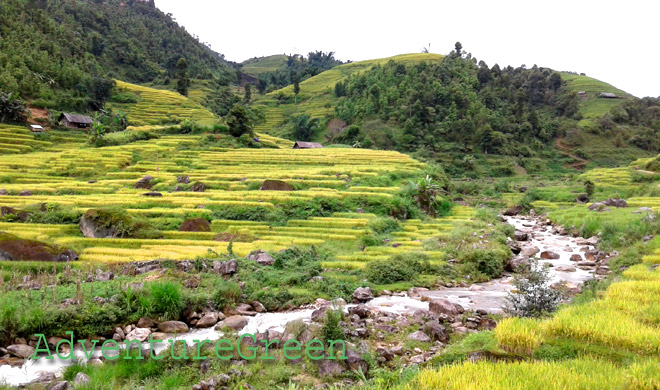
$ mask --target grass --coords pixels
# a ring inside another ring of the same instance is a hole
[[[287,59],[287,55],[273,55],[269,56],[249,59],[243,62],[241,70],[245,73],[254,76],[258,76],[263,73],[272,72],[285,68]]]

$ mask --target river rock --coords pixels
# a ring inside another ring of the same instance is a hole
[[[207,312],[198,320],[197,321],[195,325],[198,328],[208,328],[213,326],[217,324],[218,320],[218,316],[217,313],[211,312]]]
[[[584,260],[580,254],[572,254],[570,257],[570,261],[577,262]]]
[[[460,310],[458,306],[446,299],[432,299],[429,304],[429,309],[431,313],[438,315],[442,315],[442,314],[450,316],[454,316],[462,313],[463,311],[462,306]]]
[[[247,325],[248,321],[246,317],[240,315],[236,315],[227,318],[217,323],[215,330],[222,330],[228,328],[232,330],[239,331]]]
[[[523,206],[519,205],[515,205],[504,211],[503,212],[502,214],[505,216],[515,216],[519,214],[523,211]]]
[[[512,258],[506,263],[506,270],[512,272],[520,272],[529,269],[530,265],[529,258],[520,255]]]
[[[369,369],[369,365],[364,358],[354,351],[350,349],[346,351],[346,362],[349,369],[356,372],[361,371],[365,375],[367,375]]]
[[[560,255],[554,252],[550,251],[543,251],[542,253],[541,251],[540,258],[542,259],[551,260],[555,260],[560,258]]]
[[[6,350],[12,355],[23,359],[27,359],[33,356],[35,352],[34,348],[28,345],[22,344],[15,344],[7,347],[6,346]]]
[[[74,380],[74,385],[77,386],[83,386],[88,385],[90,381],[90,377],[86,374],[82,372],[79,372],[76,376]]]
[[[151,328],[156,327],[156,322],[149,318],[145,317],[141,317],[138,321],[136,325],[139,328]]]
[[[353,296],[354,300],[358,302],[366,302],[373,299],[374,297],[370,287],[359,287],[354,291]]]
[[[53,383],[45,389],[50,390],[69,390],[73,388],[73,387],[69,382],[65,381],[59,381]]]
[[[168,333],[188,333],[189,329],[188,325],[180,321],[166,321],[158,324],[158,328],[161,332]]]
[[[314,322],[322,322],[325,320],[328,309],[329,311],[329,306],[323,306],[313,311],[311,315],[311,320]]]
[[[576,268],[572,266],[558,266],[560,267],[556,267],[555,270],[561,272],[576,272]]]
[[[527,241],[529,238],[529,236],[527,232],[519,231],[521,230],[516,230],[514,233],[514,239],[517,241]]]
[[[257,250],[252,252],[246,257],[248,260],[252,260],[255,261],[261,265],[267,266],[271,266],[274,262],[274,258],[271,256],[266,252],[262,250]]]
[[[449,337],[444,328],[438,320],[432,320],[424,323],[424,330],[426,334],[430,336],[431,339],[445,343],[449,341]]]
[[[148,339],[150,334],[151,334],[151,330],[147,328],[137,328],[133,329],[127,334],[125,339],[130,341],[135,340],[139,340],[137,341],[143,342]]]
[[[592,267],[596,266],[596,263],[593,261],[588,260],[584,260],[577,263],[577,266],[582,267]]]
[[[527,246],[521,249],[520,255],[526,257],[532,257],[541,251],[540,250],[538,247],[532,246]]]
[[[257,301],[253,301],[251,304],[251,305],[257,313],[263,313],[267,312],[267,310],[263,304],[261,302]]]
[[[370,317],[370,313],[371,313],[369,309],[366,305],[361,303],[356,306],[352,307],[348,309],[349,314],[354,314],[358,316],[358,317],[362,319]]]

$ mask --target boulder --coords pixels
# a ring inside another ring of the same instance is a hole
[[[149,318],[143,317],[139,319],[136,325],[139,328],[152,328],[157,326],[156,322]]]
[[[323,306],[313,311],[311,315],[311,320],[315,322],[322,322],[325,320],[328,309],[329,311],[329,306]]]
[[[246,257],[249,260],[255,261],[261,265],[266,265],[268,266],[273,265],[275,259],[266,252],[262,250],[257,250],[252,252]]]
[[[332,376],[336,376],[340,375],[345,372],[345,368],[341,364],[337,362],[337,360],[322,359],[319,361],[318,370],[319,376],[324,377]]]
[[[20,191],[19,196],[31,196],[34,195],[30,192],[32,191],[27,190],[22,190],[24,191]]]
[[[455,316],[463,313],[462,306],[460,310],[459,307],[446,299],[432,299],[429,303],[429,308],[430,312],[436,315],[442,315]]]
[[[143,342],[148,339],[150,334],[151,334],[151,330],[147,328],[136,328],[132,330],[126,335],[125,339],[129,341],[136,340]]]
[[[589,196],[588,198],[587,194],[579,194],[576,199],[577,204],[578,203],[582,203],[583,204],[589,202]]]
[[[146,175],[137,182],[135,183],[134,188],[137,189],[151,189],[152,185],[151,183],[154,179],[151,175]]]
[[[222,275],[231,275],[236,273],[238,268],[238,262],[235,260],[231,260],[222,262],[215,260],[213,262],[213,269],[214,273]]]
[[[561,272],[576,272],[576,268],[572,266],[558,266],[560,267],[556,267],[555,270]]]
[[[572,254],[570,257],[570,261],[577,262],[584,260],[580,254]]]
[[[346,363],[349,369],[356,372],[361,371],[365,375],[367,375],[369,369],[369,365],[364,358],[354,351],[350,349],[346,351]]]
[[[251,304],[254,309],[257,313],[263,313],[267,312],[267,310],[263,304],[261,302],[257,301],[253,301]]]
[[[628,207],[627,202],[623,199],[610,198],[600,202],[596,202],[590,205],[587,209],[594,211],[604,211],[608,206],[610,207],[623,208]]]
[[[528,258],[524,256],[519,255],[512,258],[505,264],[505,269],[510,272],[519,272],[530,269],[530,263]]]
[[[225,320],[218,322],[215,328],[217,330],[224,330],[226,327],[232,330],[239,331],[247,325],[248,321],[246,317],[240,315],[237,315],[226,318]]]
[[[207,187],[204,183],[200,182],[197,182],[193,184],[190,190],[193,192],[206,192],[204,191],[208,188]]]
[[[358,302],[366,302],[373,299],[374,297],[370,287],[359,287],[354,291],[353,296],[354,300]]]
[[[409,340],[423,342],[429,342],[432,340],[431,339],[427,334],[422,331],[418,331],[408,335],[407,339]]]
[[[517,241],[527,241],[529,238],[529,236],[527,232],[519,231],[521,230],[516,230],[514,233],[514,239]]]
[[[265,180],[262,184],[260,190],[265,191],[294,191],[294,187],[283,181],[279,180]]]
[[[449,341],[449,336],[443,327],[438,320],[432,320],[424,323],[424,331],[431,339],[435,341],[439,341],[445,343]]]
[[[84,237],[89,238],[117,238],[120,234],[116,227],[111,225],[106,220],[107,214],[101,210],[90,209],[80,219],[79,227]]]
[[[90,381],[90,377],[86,374],[82,372],[80,372],[75,376],[74,381],[74,385],[77,386],[83,386],[88,385]]]
[[[519,214],[523,211],[523,206],[519,205],[515,205],[504,211],[501,213],[505,216],[515,216]]]
[[[23,359],[27,359],[33,356],[35,352],[35,348],[28,345],[22,344],[9,345],[11,346],[6,347],[6,350],[12,355]]]
[[[520,255],[526,257],[532,257],[541,251],[540,250],[538,247],[532,246],[528,246],[521,249],[523,250],[520,251]]]
[[[360,318],[362,319],[367,318],[369,317],[371,313],[369,309],[366,305],[362,303],[348,309],[348,313],[352,315],[356,315]]]
[[[9,192],[5,189],[0,189],[0,195],[9,195]]]
[[[27,240],[4,232],[0,232],[0,260],[7,261],[38,261],[57,262],[74,261],[78,259],[78,255],[72,250],[34,240]]]
[[[217,313],[213,313],[209,312],[210,313],[206,313],[196,322],[195,326],[198,328],[209,328],[217,324],[218,320],[218,316]]]
[[[189,329],[188,325],[180,321],[166,321],[158,324],[158,328],[161,332],[166,333],[188,333]]]
[[[146,192],[148,193],[144,193],[140,196],[153,197],[161,197],[163,196],[162,193],[158,192]]]
[[[73,388],[72,386],[69,382],[65,381],[59,381],[51,384],[45,389],[50,390],[69,390]]]
[[[189,219],[183,222],[178,231],[187,232],[210,232],[211,228],[211,224],[207,220],[203,218],[192,218],[194,219]]]
[[[184,184],[188,184],[190,181],[190,177],[187,175],[177,176],[177,183]]]
[[[560,258],[560,255],[554,252],[550,251],[543,251],[542,253],[541,251],[540,257],[541,259],[550,260],[555,260]]]

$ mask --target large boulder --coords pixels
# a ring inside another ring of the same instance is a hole
[[[267,265],[269,266],[274,264],[274,258],[271,256],[266,252],[262,250],[258,250],[251,252],[246,258],[249,260],[255,261],[261,265]]]
[[[515,205],[502,212],[503,215],[506,216],[515,216],[519,214],[523,211],[523,206],[519,205]]]
[[[80,219],[79,227],[84,237],[91,238],[130,238],[153,239],[162,237],[162,233],[150,226],[143,220],[134,217],[123,211],[99,209],[89,209]]]
[[[527,241],[529,238],[529,236],[527,232],[519,231],[521,230],[516,230],[514,233],[514,239],[517,241]]]
[[[178,231],[187,232],[210,232],[211,228],[211,224],[207,220],[203,218],[193,218],[187,220],[183,222]]]
[[[354,351],[350,349],[346,351],[346,363],[349,369],[356,372],[360,370],[363,374],[367,375],[369,369],[369,365],[364,358]]]
[[[40,241],[22,239],[16,236],[4,232],[0,232],[0,260],[7,261],[34,261],[61,262],[78,260],[78,255],[72,250],[55,245],[51,245]]]
[[[231,275],[236,273],[238,268],[238,264],[236,260],[231,260],[223,262],[215,260],[213,262],[213,272],[222,275]]]
[[[505,264],[505,269],[510,272],[521,272],[527,270],[529,270],[530,266],[530,262],[528,257],[518,255],[512,258]]]
[[[343,366],[335,360],[325,359],[321,359],[318,366],[319,376],[324,377],[341,375],[345,370],[344,366]]]
[[[5,348],[12,355],[23,359],[27,359],[33,356],[35,352],[35,348],[28,345],[21,344],[11,345]]]
[[[177,176],[177,183],[184,184],[188,184],[190,181],[190,177],[187,175]]]
[[[267,191],[294,191],[294,187],[287,183],[283,181],[279,180],[265,180],[262,184],[260,190]]]
[[[429,311],[434,314],[438,315],[442,315],[442,314],[450,316],[455,316],[460,314],[463,312],[462,307],[459,310],[459,306],[453,303],[446,299],[432,299],[429,303]]]
[[[231,330],[239,331],[247,325],[248,321],[246,317],[240,315],[236,315],[227,318],[217,323],[215,329],[221,331],[227,328]]]
[[[192,185],[190,190],[193,192],[205,192],[207,188],[207,187],[204,183],[200,182],[197,182]]]
[[[607,206],[611,207],[624,208],[628,207],[627,202],[623,199],[610,198],[600,202],[596,202],[587,207],[588,209],[594,211],[603,211]]]
[[[133,329],[126,335],[125,339],[129,341],[136,340],[143,342],[148,339],[150,334],[152,333],[150,328],[136,328],[134,329]]]
[[[151,175],[146,175],[137,182],[135,183],[134,188],[137,189],[149,189],[153,188],[151,183],[154,179]]]
[[[540,253],[540,258],[546,260],[556,260],[560,258],[560,255],[554,252],[550,251],[544,251]]]
[[[374,298],[373,294],[370,288],[371,287],[359,287],[354,291],[353,296],[354,300],[358,302],[366,302]]]
[[[207,313],[206,313],[196,322],[195,326],[198,328],[209,328],[217,324],[218,320],[218,313],[209,312]]]
[[[167,321],[158,324],[158,328],[161,332],[166,333],[188,333],[189,329],[188,325],[180,321]]]
[[[407,339],[413,341],[425,342],[429,342],[432,340],[431,339],[427,334],[422,331],[417,331],[408,335]]]
[[[438,320],[432,320],[425,323],[424,328],[424,332],[433,340],[439,341],[445,343],[449,341],[449,336],[443,327]]]

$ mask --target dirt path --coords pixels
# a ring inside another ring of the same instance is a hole
[[[573,168],[579,170],[584,169],[588,161],[572,153],[571,152],[571,148],[567,146],[562,143],[562,138],[557,138],[555,142],[555,146],[566,155],[578,161],[568,164]]]

